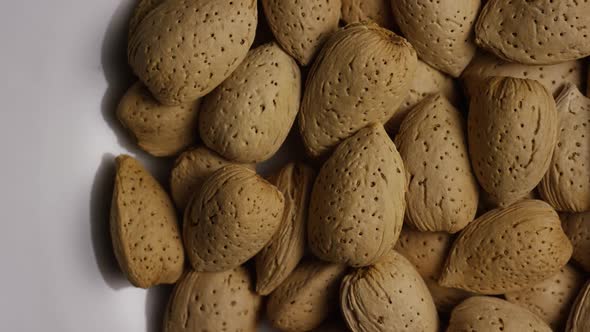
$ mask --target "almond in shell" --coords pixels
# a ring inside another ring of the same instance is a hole
[[[572,259],[587,272],[590,272],[590,211],[582,213],[569,214],[562,215],[562,225],[565,232],[573,246],[573,252]]]
[[[383,27],[391,29],[394,24],[390,3],[390,0],[342,0],[342,20],[348,24],[366,21],[372,21]]]
[[[145,16],[160,4],[167,0],[138,0],[131,17],[129,23],[129,36],[132,36],[140,22],[145,18]]]
[[[569,316],[565,330],[565,332],[584,332],[590,330],[590,282],[587,282],[581,290],[577,296]]]

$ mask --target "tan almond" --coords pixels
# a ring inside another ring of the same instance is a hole
[[[405,99],[415,71],[417,60],[415,51],[407,41],[388,30],[382,28],[373,23],[365,24],[351,24],[332,35],[320,53],[308,76],[299,118],[300,131],[309,155],[316,157],[323,155],[334,149],[336,145],[362,128],[372,123],[383,123],[390,119]]]
[[[577,296],[569,316],[565,330],[565,332],[585,332],[590,330],[590,282],[587,282],[581,290]]]
[[[348,24],[368,21],[372,21],[383,27],[390,29],[394,28],[394,21],[390,4],[390,0],[342,0],[342,20]]]
[[[524,200],[507,207],[489,211],[468,225],[455,241],[443,269],[439,282],[442,286],[458,288],[482,294],[502,294],[533,286],[557,273],[568,261],[572,254],[572,245],[561,227],[558,215],[547,203],[537,200]]]
[[[567,214],[562,216],[562,225],[565,232],[573,246],[573,252],[572,259],[582,267],[586,272],[590,272],[590,211],[586,212],[573,214]]]
[[[131,37],[140,23],[147,15],[149,13],[160,4],[167,0],[138,0],[131,17],[129,21],[129,37]]]
[[[170,198],[161,186],[143,167],[138,161],[129,156],[123,155],[116,158],[116,175],[111,207],[110,228],[115,255],[122,270],[131,283],[136,287],[147,288],[160,284],[173,284],[180,278],[184,267],[184,254],[176,212]]]
[[[194,270],[208,272],[223,271],[231,269],[241,265],[254,256],[270,241],[280,224],[284,208],[284,198],[280,191],[247,167],[236,165],[229,165],[219,169],[206,179],[199,193],[194,196],[185,212],[184,228],[183,232],[186,251]]]
[[[362,129],[356,134],[342,143],[322,167],[314,184],[310,204],[308,226],[308,244],[315,255],[324,260],[339,263],[344,263],[354,267],[370,265],[389,252],[397,240],[402,227],[405,205],[406,178],[403,162],[393,143],[389,138],[382,125],[377,124]]]

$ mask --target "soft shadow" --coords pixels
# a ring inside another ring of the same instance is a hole
[[[258,173],[266,177],[277,172],[288,163],[294,161],[302,161],[313,167],[315,162],[307,157],[302,139],[299,134],[299,129],[296,121],[295,122],[287,138],[278,151],[270,159],[258,164],[256,168]]]
[[[173,288],[173,286],[167,285],[161,285],[148,289],[147,291],[145,308],[146,316],[146,332],[160,332],[162,329],[164,316],[168,301]]]

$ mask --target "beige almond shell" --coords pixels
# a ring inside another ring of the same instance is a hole
[[[129,21],[129,37],[131,37],[140,23],[147,15],[151,11],[166,0],[137,0],[136,5],[134,9],[131,17]]]
[[[406,178],[403,162],[393,143],[389,138],[382,125],[376,124],[362,129],[341,144],[323,165],[315,181],[310,202],[308,226],[308,244],[312,252],[318,257],[326,261],[347,264],[354,267],[366,266],[375,262],[392,249],[399,236],[402,227],[405,207]]]
[[[117,109],[117,117],[121,124],[133,137],[141,149],[157,157],[171,156],[176,155],[194,143],[198,137],[198,119],[200,100],[191,103],[174,106],[165,106],[156,101],[142,83],[136,82],[126,93],[121,100]]]
[[[256,292],[262,295],[268,295],[278,287],[294,270],[306,252],[306,236],[309,200],[315,174],[314,170],[308,166],[300,163],[289,163],[270,180],[282,193],[285,199],[285,206],[279,227],[272,239],[255,258],[257,279],[256,280]]]
[[[517,304],[531,311],[540,317],[556,331],[562,330],[566,322],[572,305],[580,289],[586,281],[585,276],[569,265],[565,265],[558,273],[547,279],[531,287],[505,294],[506,300],[512,303]]]
[[[590,98],[585,97],[574,84],[568,84],[556,100],[559,119],[557,142],[549,168],[539,186],[539,191],[544,200],[553,206],[557,211],[570,212],[579,212],[590,211]]]
[[[169,301],[165,315],[163,328],[164,332],[222,331],[232,331],[255,332],[261,305],[261,297],[256,294],[253,289],[253,282],[247,270],[243,267],[238,267],[227,271],[211,273],[197,272],[191,271],[186,273],[176,286]]]
[[[112,241],[116,258],[124,274],[135,287],[147,288],[160,284],[173,284],[180,278],[183,271],[185,257],[176,212],[170,198],[161,186],[145,169],[138,161],[129,156],[123,155],[116,158],[116,175],[111,207],[110,226]]]
[[[429,331],[438,332],[439,324],[438,316],[434,302],[424,281],[416,269],[408,260],[392,250],[387,256],[372,266],[358,269],[345,276],[341,286],[341,308],[348,326],[352,332],[425,331]]]
[[[262,0],[262,5],[268,23],[276,39],[283,49],[301,64],[305,66],[311,63],[316,54],[331,34],[337,30],[341,14],[341,0],[307,0],[303,1],[293,0]]]
[[[441,94],[435,94],[426,98],[413,109],[403,121],[399,132],[395,139],[395,144],[404,162],[408,178],[408,190],[406,196],[406,222],[420,231],[457,233],[474,219],[478,205],[479,187],[470,165],[466,134],[466,124],[461,113]]]
[[[246,167],[238,165],[230,165],[219,169],[206,179],[200,192],[194,196],[185,212],[184,228],[183,232],[186,251],[194,270],[201,272],[212,272],[229,270],[241,265],[254,256],[269,242],[276,231],[279,227],[284,208],[284,197],[278,189],[259,176],[252,170]]]
[[[481,186],[499,206],[506,206],[522,198],[536,187],[549,167],[557,136],[558,118],[554,100],[550,93],[539,83],[533,80],[504,77],[492,77],[485,80],[481,87],[471,99],[468,121],[468,136],[470,155],[473,168]]]
[[[391,2],[394,17],[403,34],[412,44],[416,50],[420,59],[437,69],[454,77],[459,77],[476,53],[476,47],[472,39],[474,26],[481,4],[480,0],[433,1],[427,0],[397,0]]]
[[[587,272],[590,272],[590,211],[586,212],[573,214],[567,214],[562,216],[562,226],[566,234],[570,240],[573,246],[573,252],[572,259]]]
[[[394,27],[394,21],[390,4],[390,0],[342,0],[342,20],[348,24],[368,21],[372,21],[383,27],[390,29]]]
[[[309,331],[319,326],[329,315],[337,310],[338,293],[341,280],[346,271],[346,266],[327,263],[316,260],[312,260],[301,263],[276,290],[271,293],[267,303],[267,316],[273,326],[283,331]]]
[[[193,101],[209,93],[229,76],[245,58],[254,39],[257,23],[257,0],[167,0],[148,13],[139,24],[129,39],[128,48],[128,60],[134,72],[153,94],[157,100],[166,105],[178,105]]]
[[[309,156],[318,157],[331,151],[342,141],[351,136],[360,129],[372,123],[384,123],[392,117],[405,98],[415,71],[417,60],[415,51],[407,41],[388,30],[382,28],[373,23],[366,24],[351,24],[332,35],[320,53],[309,73],[299,116],[300,131]]]
[[[565,330],[565,332],[583,332],[590,331],[590,281],[586,283],[577,296],[569,316]]]
[[[526,64],[554,64],[582,58],[590,55],[590,1],[552,1],[548,0],[536,1],[489,0],[482,10],[475,27],[476,35],[476,43],[481,47],[510,62]]]
[[[522,332],[527,331],[534,332],[552,332],[552,329],[538,316],[526,309],[520,306],[499,298],[484,296],[476,296],[468,299],[459,304],[452,312],[447,332],[463,332],[467,331],[488,332],[495,332],[499,331],[508,332]]]
[[[572,254],[572,246],[562,229],[558,215],[547,203],[537,200],[524,200],[505,208],[500,208],[487,212],[468,225],[457,237],[448,256],[439,281],[442,286],[458,288],[481,294],[501,294],[530,287],[555,274],[568,262]]]
[[[200,136],[207,146],[229,160],[247,163],[254,163],[267,160],[275,154],[287,137],[299,110],[301,94],[301,74],[297,63],[275,43],[269,43],[252,50],[232,75],[210,94],[204,98],[199,119]]]

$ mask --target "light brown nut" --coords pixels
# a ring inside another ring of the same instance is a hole
[[[260,162],[268,159],[275,154],[286,138],[294,122],[299,109],[301,94],[301,74],[296,62],[275,43],[269,43],[252,50],[232,75],[210,94],[204,98],[199,119],[200,136],[207,146],[229,160],[241,162]]]
[[[390,3],[390,0],[342,0],[342,20],[348,24],[366,21],[372,21],[383,27],[390,29],[394,27],[394,20],[392,14]]]
[[[572,246],[561,227],[558,215],[547,203],[537,200],[524,200],[507,207],[489,211],[468,225],[455,241],[446,262],[439,281],[442,286],[458,288],[482,294],[501,294],[529,287],[557,273],[568,261],[572,254]]]
[[[505,295],[506,300],[512,303],[517,304],[531,311],[540,317],[556,331],[561,331],[567,320],[570,309],[580,289],[583,285],[585,281],[585,277],[570,265],[566,265],[555,275],[531,287],[518,291],[507,293]]]
[[[395,144],[403,160],[408,178],[407,205],[406,222],[420,231],[443,231],[451,233],[458,232],[474,219],[478,204],[479,188],[470,164],[467,143],[465,122],[460,112],[455,108],[439,93],[426,98],[412,110],[404,120],[395,139]]]
[[[140,148],[157,157],[176,155],[197,140],[198,134],[198,117],[200,100],[191,103],[174,106],[165,106],[156,101],[141,83],[137,82],[128,90],[121,100],[117,109],[117,118],[126,130],[133,136]]]
[[[123,155],[116,158],[116,175],[111,207],[110,226],[112,241],[116,258],[123,272],[132,284],[137,287],[147,288],[160,284],[171,284],[176,282],[181,276],[184,266],[184,254],[176,212],[168,195],[160,185],[143,167],[139,162],[129,156]]]
[[[301,263],[285,281],[271,294],[267,303],[267,316],[273,326],[283,331],[309,331],[319,326],[333,312],[337,310],[337,306],[333,306],[337,302],[340,283],[346,271],[345,265],[330,264],[314,260]]]
[[[164,320],[164,332],[222,331],[232,331],[255,332],[261,304],[261,297],[256,294],[253,289],[253,283],[247,270],[243,267],[238,267],[224,272],[208,273],[202,273],[191,271],[186,273],[176,286],[170,298]]]
[[[439,324],[438,315],[432,298],[424,281],[415,268],[405,257],[393,251],[373,266],[359,269],[344,277],[341,288],[341,308],[349,328],[355,332],[420,331],[438,331]]]
[[[352,24],[334,33],[320,53],[308,76],[299,118],[300,131],[308,153],[314,157],[326,154],[342,141],[367,125],[377,122],[383,123],[391,118],[406,97],[416,66],[417,60],[415,52],[407,41],[388,30],[381,28],[374,23],[364,24]]]
[[[280,191],[247,167],[236,165],[230,165],[219,169],[206,179],[200,192],[194,196],[185,212],[184,228],[183,232],[186,251],[194,270],[207,272],[222,271],[235,268],[256,255],[271,239],[275,232],[279,227],[284,207],[284,198]]]
[[[433,1],[426,0],[397,0],[391,2],[395,19],[405,37],[412,43],[421,59],[435,68],[452,76],[458,77],[476,53],[476,47],[472,40],[473,29],[481,4],[480,0]]]
[[[272,239],[256,257],[256,291],[262,295],[268,295],[286,279],[296,267],[306,251],[306,227],[308,215],[308,205],[314,178],[314,170],[303,164],[290,163],[281,169],[270,181],[282,192],[285,199],[285,207],[279,228]]]
[[[292,0],[262,0],[262,5],[269,25],[275,37],[284,50],[304,66],[309,64],[330,35],[337,30],[339,21],[341,14],[341,0],[308,0],[304,1]]]
[[[128,45],[128,60],[134,72],[153,94],[157,100],[166,105],[177,105],[193,101],[209,93],[230,75],[244,59],[253,41],[257,23],[257,0],[167,0],[148,13],[139,24],[130,38]]]
[[[568,319],[566,327],[565,332],[583,332],[590,331],[590,282],[587,282],[578,294],[574,303]]]
[[[129,22],[129,37],[131,37],[135,31],[135,30],[139,24],[145,17],[150,12],[160,4],[167,0],[137,0],[137,3],[135,7]]]
[[[556,100],[559,119],[557,144],[548,170],[540,184],[539,191],[544,200],[551,204],[557,211],[572,212],[579,212],[590,211],[590,98],[585,97],[574,84],[568,84]]]
[[[456,307],[452,312],[447,332],[462,332],[467,331],[490,332],[502,331],[505,332],[521,332],[525,331],[546,332],[552,332],[551,328],[539,317],[526,309],[519,306],[498,298],[483,296],[478,296],[469,298]]]
[[[323,260],[347,264],[354,267],[370,265],[389,252],[397,240],[402,227],[405,205],[406,178],[403,163],[399,154],[384,130],[383,126],[377,124],[362,129],[356,134],[342,143],[322,167],[315,182],[311,196],[308,226],[308,243],[313,253]]]
[[[535,188],[541,180],[549,166],[557,137],[558,118],[553,98],[541,84],[533,80],[504,77],[493,77],[485,80],[481,87],[471,99],[468,121],[468,133],[469,147],[472,165],[481,186],[499,206],[506,206],[520,199]]]
[[[510,62],[515,62],[525,64],[553,64],[583,58],[590,54],[590,1],[555,1],[549,0],[531,1],[491,0],[483,7],[476,24],[476,43],[481,47]]]
[[[586,272],[590,272],[590,210],[588,212],[573,214],[562,215],[562,225],[565,232],[573,246],[573,252],[572,259],[582,267]]]

